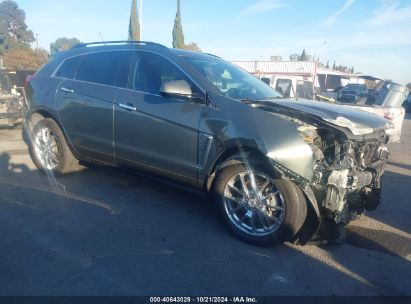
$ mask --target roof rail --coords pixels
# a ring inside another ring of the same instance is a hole
[[[219,59],[223,59],[222,58],[216,55],[209,53],[203,53],[203,54],[208,55]]]
[[[166,48],[166,47],[160,44],[152,42],[140,41],[130,41],[124,40],[126,41],[105,41],[86,43],[81,43],[76,45],[72,47],[72,49],[76,49],[86,47],[99,46],[118,45],[130,44],[141,45],[149,45],[158,46]]]

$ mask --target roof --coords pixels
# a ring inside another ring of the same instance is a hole
[[[69,57],[87,53],[104,51],[109,50],[123,50],[146,49],[155,50],[160,52],[163,51],[169,51],[170,49],[160,44],[151,42],[137,41],[106,41],[101,42],[97,42],[85,43],[78,44],[69,50],[58,52],[54,55],[57,59]]]
[[[283,74],[306,75],[313,75],[316,73],[316,69],[317,63],[313,61],[309,62],[293,61],[232,61],[232,63],[236,65],[250,73],[254,74],[258,73],[271,74]]]
[[[383,80],[383,79],[369,75],[361,74],[357,74],[352,76],[357,77],[363,79],[374,81],[379,80]]]
[[[334,70],[320,67],[320,68],[317,69],[317,74],[322,75],[332,75],[345,77],[350,78],[350,75],[344,72]]]
[[[178,56],[185,57],[196,57],[200,58],[203,57],[216,58],[220,59],[219,57],[212,54],[202,53],[203,52],[192,51],[180,49],[170,48],[169,50],[173,53]]]
[[[152,42],[142,41],[136,41],[126,40],[124,41],[104,41],[85,43],[80,43],[74,46],[72,49],[76,49],[88,47],[105,46],[133,45],[142,46],[157,46],[161,47],[166,48],[166,47],[160,44]]]

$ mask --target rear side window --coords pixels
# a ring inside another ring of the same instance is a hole
[[[80,57],[76,57],[65,60],[64,62],[56,73],[55,76],[58,77],[70,79],[74,79],[77,69],[78,64]]]
[[[78,80],[100,84],[121,87],[127,87],[130,66],[132,55],[132,51],[115,51],[113,52],[104,52],[85,55],[81,60],[78,67],[75,79]]]

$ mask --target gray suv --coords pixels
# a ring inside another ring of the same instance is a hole
[[[29,107],[25,122],[25,132],[32,160],[38,168],[49,174],[68,174],[76,171],[80,163],[99,163],[151,173],[210,194],[228,227],[243,240],[259,245],[277,244],[286,241],[305,243],[314,239],[340,237],[345,224],[366,210],[376,209],[380,201],[381,177],[388,154],[386,129],[390,127],[389,122],[372,114],[326,103],[308,100],[285,99],[271,87],[237,67],[213,55],[171,49],[155,43],[130,41],[81,44],[72,49],[55,55],[31,80],[27,93]]]

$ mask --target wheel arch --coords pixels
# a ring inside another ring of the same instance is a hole
[[[29,144],[30,137],[29,132],[40,120],[45,119],[52,119],[58,126],[62,132],[67,143],[70,149],[74,155],[78,158],[81,156],[79,154],[72,144],[66,133],[64,128],[57,114],[44,108],[38,108],[27,113],[25,119],[23,131],[23,139],[26,144]]]
[[[212,189],[215,178],[217,172],[229,166],[233,165],[244,164],[245,166],[260,165],[265,167],[278,177],[280,175],[271,164],[269,160],[266,155],[257,148],[244,145],[238,145],[234,146],[228,147],[221,152],[216,159],[213,164],[210,171],[207,176],[205,188],[208,193]]]

